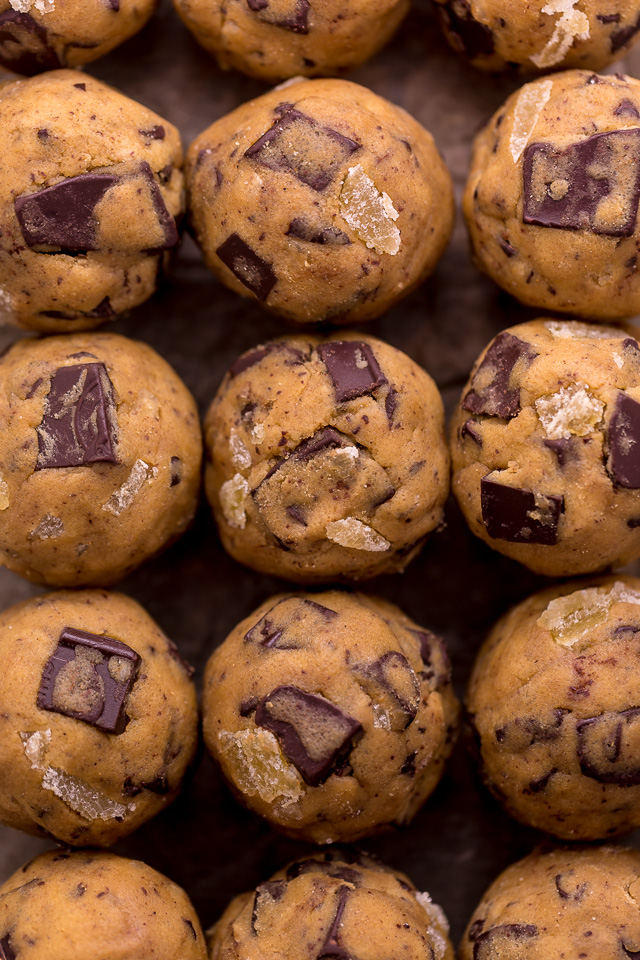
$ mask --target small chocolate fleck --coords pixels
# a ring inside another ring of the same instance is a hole
[[[385,401],[385,411],[389,425],[392,426],[394,421],[394,416],[398,403],[398,391],[390,384]]]
[[[84,83],[75,83],[77,84],[73,84],[74,88],[82,90],[82,91],[86,92],[86,84]]]
[[[491,343],[482,361],[473,374],[469,390],[463,400],[462,405],[464,409],[476,414],[484,414],[505,418],[514,418],[520,411],[520,389],[512,384],[512,377],[517,364],[523,372],[531,365],[538,355],[531,345],[507,332],[502,332]]]
[[[233,233],[216,250],[217,255],[243,285],[247,287],[260,301],[265,301],[277,281],[277,277],[271,265],[260,258],[238,234]]]
[[[286,236],[290,236],[304,241],[309,243],[332,246],[339,245],[350,245],[351,241],[346,233],[332,226],[318,226],[309,222],[302,218],[295,218],[291,222],[287,231]]]
[[[157,125],[149,129],[139,129],[140,135],[149,140],[162,140],[165,138],[166,134],[165,128],[161,125]]]
[[[362,341],[353,340],[351,341],[333,341],[320,345],[317,351],[318,355],[325,365],[334,387],[336,402],[341,403],[372,393],[376,388],[388,382],[381,369],[370,346]]]
[[[546,545],[555,545],[558,540],[558,528],[561,514],[564,510],[564,498],[560,496],[537,495],[530,491],[499,483],[488,474],[481,480],[481,504],[483,521],[489,537],[510,542]]]

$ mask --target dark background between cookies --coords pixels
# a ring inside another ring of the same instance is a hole
[[[205,927],[213,923],[233,895],[252,887],[307,848],[284,839],[232,800],[209,759],[204,754],[178,802],[115,848],[116,852],[144,860],[183,886],[191,897]],[[410,827],[382,834],[361,844],[407,874],[446,909],[455,944],[486,885],[508,864],[528,852],[543,836],[512,823],[480,786],[460,741],[439,787]],[[444,636],[452,654],[455,686],[462,695],[477,647],[496,618],[544,582],[486,547],[468,532],[454,503],[448,503],[446,530],[436,535],[402,576],[380,578],[364,587],[398,603],[414,619]],[[186,238],[157,296],[108,329],[149,342],[182,376],[204,413],[227,367],[243,350],[286,330],[285,324],[222,287],[207,271],[194,244]],[[485,76],[465,66],[446,45],[427,0],[419,0],[390,47],[349,77],[404,107],[433,133],[454,178],[459,202],[468,166],[471,138],[518,83],[512,78]],[[470,261],[460,212],[453,239],[433,278],[380,320],[361,327],[407,352],[436,379],[450,415],[477,354],[499,330],[533,316],[480,275]],[[176,546],[123,582],[121,589],[140,601],[196,668],[199,684],[206,659],[236,623],[284,583],[243,568],[224,554],[207,507],[202,504],[194,527]],[[186,146],[214,120],[268,88],[235,72],[223,73],[186,33],[168,0],[162,0],[158,14],[142,33],[87,70],[177,124]],[[0,827],[0,883],[24,862],[52,844]],[[0,570],[1,609],[42,591],[4,570]],[[612,67],[640,77],[640,52]],[[17,335],[10,330],[0,331],[0,348]],[[628,841],[640,846],[640,830]]]

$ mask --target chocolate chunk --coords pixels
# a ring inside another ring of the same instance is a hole
[[[576,902],[581,902],[589,886],[587,882],[577,883],[573,891],[567,890],[567,879],[560,874],[555,876],[555,885],[560,899],[567,900],[572,900]],[[569,876],[574,875],[571,870]]]
[[[624,350],[635,356],[636,360],[640,355],[640,347],[637,341],[634,338],[628,337],[624,339],[622,346]]]
[[[183,474],[183,467],[182,460],[178,457],[172,455],[170,463],[170,487],[178,486],[181,483]]]
[[[398,393],[392,385],[390,385],[385,400],[385,411],[390,428],[393,424],[394,416],[398,403]]]
[[[493,33],[486,25],[474,19],[468,0],[449,0],[438,8],[442,19],[448,32],[452,34],[458,48],[472,60],[479,56],[490,55],[494,49]]]
[[[640,960],[640,950],[636,951],[633,951],[626,946],[622,940],[618,940],[623,950],[627,957],[631,958],[631,960]]]
[[[621,391],[617,397],[615,407],[609,423],[608,432],[609,459],[608,468],[615,485],[626,488],[635,489],[640,488],[640,404]]]
[[[640,29],[640,15],[637,16],[636,22],[613,32],[610,37],[611,52],[615,53],[628,43]]]
[[[482,447],[483,443],[482,437],[479,431],[479,423],[472,419],[468,419],[459,429],[459,439],[462,440],[466,437],[468,437],[479,446]]]
[[[141,129],[137,132],[146,139],[153,140],[162,140],[165,138],[166,134],[165,128],[161,125],[157,125],[147,130]]]
[[[506,237],[501,234],[498,238],[498,243],[500,247],[508,258],[511,258],[517,255],[517,249],[513,247]]]
[[[308,17],[310,8],[309,0],[289,0],[288,7],[281,2],[276,5],[276,12],[271,11],[271,0],[246,0],[249,9],[257,14],[259,20],[292,32],[305,35],[309,33]]]
[[[341,879],[357,887],[361,882],[361,875],[355,870],[347,866],[340,862],[326,861],[322,861],[314,859],[310,859],[296,862],[290,865],[287,870],[287,878],[289,881],[297,878],[298,876],[312,872],[319,872],[336,879]]]
[[[486,921],[485,919],[477,919],[470,925],[468,933],[468,938],[471,942],[475,942],[483,931],[484,925]]]
[[[474,945],[473,960],[494,960],[498,957],[502,960],[516,960],[527,955],[528,948],[527,943],[538,936],[538,927],[532,924],[509,923],[493,927],[476,937]]]
[[[489,537],[515,543],[554,545],[558,542],[558,527],[561,513],[564,512],[564,498],[560,496],[547,496],[496,482],[489,474],[481,480],[481,499],[482,517]]]
[[[323,126],[314,119],[295,109],[290,109],[245,152],[245,156],[273,170],[290,173],[303,183],[318,192],[327,188],[345,162],[361,145],[335,130]]]
[[[417,751],[415,751],[406,757],[402,767],[400,771],[401,774],[406,775],[410,777],[414,777],[416,772],[416,761]]]
[[[192,921],[187,918],[182,918],[185,924],[189,930],[193,939],[197,941],[198,937],[194,926]]]
[[[45,665],[37,698],[37,708],[83,721],[107,733],[122,734],[128,722],[125,710],[127,698],[136,680],[140,664],[140,656],[124,643],[106,636],[99,636],[66,626],[61,634],[56,649]]]
[[[633,708],[622,712],[608,712],[595,717],[578,721],[576,725],[577,739],[577,751],[581,770],[584,775],[601,783],[628,786],[640,785],[640,708]]]
[[[7,934],[0,939],[0,960],[16,960],[16,954],[13,948],[10,934]]]
[[[376,388],[388,382],[381,369],[370,346],[362,341],[333,341],[319,346],[317,350],[318,355],[325,365],[333,384],[337,403],[341,403],[365,395],[371,395]]]
[[[149,187],[151,200],[156,216],[164,234],[164,241],[161,246],[144,252],[151,253],[169,249],[177,245],[179,241],[179,235],[174,217],[168,211],[161,191],[156,181],[151,166],[146,162],[141,162],[140,170]]]
[[[424,677],[427,681],[432,681],[433,688],[437,690],[451,681],[451,662],[444,641],[433,632],[425,629],[410,629],[410,633],[414,635],[420,644],[420,654],[425,668]]]
[[[67,311],[55,311],[57,310],[42,311],[39,315],[56,319],[73,320],[84,318],[96,318],[108,320],[114,320],[117,315],[110,302],[110,298],[106,295],[97,306],[88,311],[77,311],[73,312]]]
[[[260,258],[237,233],[233,233],[217,248],[216,253],[219,258],[231,271],[241,283],[254,293],[259,300],[265,301],[277,281],[277,277],[270,264]]]
[[[37,429],[39,452],[35,470],[79,466],[97,462],[117,463],[116,449],[116,413],[112,386],[104,363],[87,363],[58,368],[51,377],[49,392],[45,400],[43,418]]]
[[[555,147],[549,143],[532,143],[524,151],[524,199],[523,222],[544,227],[581,231],[588,230],[598,235],[624,237],[633,235],[640,197],[640,128],[597,134],[566,147]]]
[[[374,707],[382,708],[388,717],[391,729],[395,731],[405,730],[415,718],[420,700],[420,686],[414,671],[404,655],[395,650],[382,655],[379,659],[363,666],[356,666],[352,668],[357,677],[359,684],[370,698]]]
[[[245,634],[244,641],[257,644],[269,649],[287,650],[308,648],[313,646],[318,628],[324,624],[332,622],[339,615],[333,610],[303,597],[288,597],[279,601]]]
[[[285,352],[290,354],[291,359],[285,359],[285,365],[295,365],[303,363],[305,358],[301,351],[287,344],[280,342],[276,342],[260,346],[244,354],[235,361],[229,370],[230,377],[233,378],[258,363],[267,356],[275,352]]]
[[[519,387],[512,386],[511,379],[515,368],[520,362],[520,371],[524,372],[532,363],[538,355],[531,345],[507,332],[503,332],[492,341],[482,361],[473,375],[469,390],[463,400],[462,408],[473,413],[512,419],[521,411]]]
[[[292,455],[296,460],[308,461],[323,451],[328,449],[332,449],[348,447],[354,445],[342,434],[331,427],[326,427],[317,432],[314,436],[303,442],[293,451]]]
[[[530,781],[528,785],[528,792],[536,794],[544,791],[552,777],[558,772],[558,768],[554,768],[548,772],[548,773],[537,779]]]
[[[29,76],[45,70],[53,70],[64,66],[57,54],[48,44],[47,30],[37,21],[27,13],[22,13],[12,10],[0,14],[0,64],[17,73]]]
[[[71,252],[85,252],[98,249],[97,238],[98,222],[94,214],[95,208],[106,192],[118,182],[119,178],[112,174],[99,174],[87,173],[66,179],[53,186],[16,198],[14,204],[15,212],[25,241],[29,247],[48,246]]]
[[[614,116],[626,116],[636,118],[640,118],[640,112],[633,102],[629,98],[624,98],[614,111]]]
[[[613,637],[622,637],[636,634],[636,633],[640,632],[640,625],[630,624],[623,624],[615,628],[613,632]]]
[[[324,697],[306,692],[296,687],[287,685],[276,688],[259,703],[255,715],[255,724],[270,731],[276,736],[287,759],[296,767],[307,784],[311,786],[318,786],[326,781],[330,776],[350,754],[356,739],[362,735],[363,729],[359,721],[344,712]]]
[[[288,885],[286,880],[265,881],[256,888],[251,920],[252,933],[257,934],[257,923],[259,913],[266,908],[272,907],[274,903],[282,899]]]
[[[621,16],[618,12],[613,14],[604,14],[606,15],[597,14],[595,18],[604,24],[613,23],[617,23],[621,20]]]
[[[635,518],[631,518],[627,520],[627,526],[632,529],[640,527],[640,516]]]
[[[310,223],[302,218],[295,218],[290,224],[286,234],[309,243],[324,245],[349,245],[351,242],[347,234],[340,230],[330,226],[320,227]]]
[[[339,958],[339,960],[351,960],[351,956],[342,944],[341,937],[341,927],[343,922],[342,918],[346,904],[351,892],[349,887],[340,887],[337,892],[337,908],[329,930],[316,960],[329,960],[329,958]]]
[[[82,90],[82,91],[86,92],[86,84],[84,83],[75,83],[77,84],[73,84],[74,88]]]
[[[568,712],[565,708],[558,708],[552,711],[549,719],[531,716],[520,716],[511,721],[506,723],[495,731],[496,741],[510,753],[519,754],[524,752],[534,745],[542,743],[546,744],[555,742],[562,736],[564,719]]]
[[[561,469],[571,460],[575,459],[577,451],[572,438],[561,438],[557,439],[544,439],[543,443],[556,457]]]

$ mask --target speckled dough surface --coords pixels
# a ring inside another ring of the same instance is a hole
[[[205,940],[193,906],[182,889],[142,862],[95,851],[72,852],[51,851],[38,857],[19,870],[0,887],[0,947],[5,957],[23,960],[178,960],[206,960]]]
[[[392,36],[409,9],[409,0],[352,0],[346,5],[340,0],[216,0],[173,0],[176,10],[200,44],[215,55],[223,68],[232,67],[266,81],[275,81],[296,76],[323,76],[343,73],[363,63],[376,53]]]
[[[310,80],[283,87],[241,106],[206,129],[190,147],[186,161],[192,223],[208,267],[227,285],[245,296],[252,296],[276,313],[301,324],[326,320],[342,324],[378,317],[433,270],[448,241],[453,221],[452,181],[430,134],[404,111],[361,86],[341,80]]]
[[[82,334],[18,341],[0,360],[0,563],[28,578],[56,586],[106,585],[119,579],[184,532],[195,512],[200,480],[201,438],[195,401],[170,366],[149,346],[113,334]]]
[[[442,908],[432,902],[428,893],[419,892],[405,875],[385,867],[378,861],[356,851],[345,851],[338,848],[290,864],[251,892],[236,897],[208,935],[210,960],[319,960],[325,957],[365,957],[369,960],[386,960],[391,956],[401,956],[407,960],[453,960],[454,954],[448,938],[448,924]]]
[[[461,943],[458,960],[502,960],[525,957],[529,960],[571,960],[582,957],[592,960],[629,960],[640,951],[640,915],[638,909],[640,890],[640,853],[636,850],[608,847],[558,849],[548,853],[536,852],[506,869],[488,889],[473,915]]]
[[[183,776],[194,755],[197,739],[197,707],[190,669],[160,629],[136,602],[120,594],[86,590],[77,592],[61,591],[21,603],[0,613],[0,768],[0,820],[10,827],[50,836],[67,844],[106,846],[127,835],[164,808],[177,794]]]
[[[526,72],[534,72],[572,68],[599,69],[623,56],[635,41],[640,30],[640,2],[636,0],[536,0],[515,4],[507,0],[436,0],[445,32],[454,49],[466,56],[477,67],[493,71],[515,66]]]
[[[508,99],[475,140],[471,170],[464,198],[464,210],[476,262],[500,285],[526,305],[602,320],[629,317],[640,312],[640,276],[637,265],[640,230],[638,207],[640,196],[640,81],[620,75],[602,76],[575,69],[527,84]]]
[[[620,329],[571,321],[537,320],[513,327],[496,336],[476,364],[451,423],[453,489],[471,530],[493,548],[544,575],[565,576],[594,572],[628,563],[640,555],[640,349],[636,340]]]
[[[143,302],[155,291],[160,270],[179,238],[174,218],[183,210],[182,147],[177,129],[151,111],[87,75],[74,71],[58,70],[27,80],[19,81],[0,87],[0,320],[39,331],[75,331],[94,327]]]
[[[509,812],[523,822],[569,840],[593,840],[640,826],[640,696],[640,579],[611,577],[595,582],[575,582],[537,594],[517,606],[497,624],[478,656],[468,689],[467,708],[477,734],[483,779]]]
[[[157,4],[157,0],[0,0],[0,64],[17,73],[29,75],[62,67],[77,67],[98,59],[141,29],[151,16]]]
[[[239,799],[289,835],[319,843],[350,841],[369,834],[382,824],[407,824],[438,783],[455,735],[458,705],[451,686],[449,660],[442,640],[407,618],[397,607],[375,597],[334,591],[271,597],[237,627],[211,657],[206,668],[203,702],[205,742]]]
[[[205,438],[207,453],[206,487],[224,546],[235,558],[257,570],[302,582],[368,578],[380,573],[402,570],[417,552],[427,534],[441,523],[449,483],[448,454],[444,438],[442,401],[432,379],[406,355],[379,340],[347,334],[340,341],[300,335],[268,342],[238,358],[224,379],[205,419]]]

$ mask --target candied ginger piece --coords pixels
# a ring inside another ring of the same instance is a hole
[[[6,510],[10,506],[9,490],[8,485],[0,473],[0,511]]]
[[[135,803],[124,805],[112,800],[100,791],[94,789],[78,778],[67,774],[63,771],[53,767],[46,767],[41,785],[52,792],[76,813],[88,820],[93,820],[97,819],[108,820],[112,819],[123,820],[127,813],[135,810]]]
[[[555,641],[564,646],[571,646],[593,629],[606,621],[612,605],[616,602],[625,602],[640,605],[640,592],[634,590],[620,581],[616,581],[611,588],[607,586],[587,588],[576,591],[566,596],[559,597],[551,601],[536,623],[550,631]]]
[[[222,485],[219,492],[221,505],[224,517],[229,526],[244,529],[246,521],[245,501],[249,494],[249,485],[246,479],[239,473]]]
[[[54,11],[55,7],[55,0],[10,0],[10,4],[15,11],[23,13],[28,13],[31,9],[33,7],[40,12],[45,13]]]
[[[623,338],[629,335],[624,331],[610,326],[589,324],[578,321],[547,321],[543,324],[555,339],[606,339]]]
[[[538,119],[542,110],[550,98],[553,85],[553,80],[546,80],[541,82],[528,84],[522,88],[515,107],[512,129],[509,144],[511,153],[514,163],[518,162],[524,151],[530,139]]]
[[[575,9],[579,0],[550,0],[542,9],[542,13],[552,16],[561,14],[560,18],[556,21],[552,37],[541,51],[530,58],[537,67],[543,69],[556,65],[562,61],[575,41],[590,39],[590,27],[587,15],[583,12]]]
[[[37,731],[32,733],[26,732],[20,732],[19,735],[24,745],[24,752],[31,765],[32,769],[42,770],[47,750],[51,742],[52,736],[51,729],[41,731]]]
[[[304,792],[304,784],[295,767],[286,760],[275,737],[271,732],[261,729],[252,730],[247,729],[234,733],[223,731],[218,735],[221,750],[232,769],[240,790],[250,796],[258,795],[263,801],[270,803],[281,797],[290,803],[299,799]]]
[[[374,552],[381,552],[390,548],[392,544],[373,529],[354,517],[343,519],[331,522],[326,525],[326,534],[329,539],[344,547]]]
[[[46,514],[38,524],[28,535],[29,540],[39,539],[43,540],[52,539],[56,539],[62,536],[65,531],[64,525],[61,519],[50,514]]]
[[[535,401],[536,411],[548,437],[552,439],[568,439],[572,436],[588,436],[602,420],[604,409],[604,403],[596,398],[589,390],[588,385],[577,382],[562,387],[556,393],[542,397]]]
[[[236,431],[233,428],[230,433],[230,444],[231,456],[234,466],[240,470],[249,469],[252,463],[251,454]]]
[[[400,230],[394,224],[400,214],[395,209],[390,197],[385,193],[378,190],[374,183],[365,173],[362,166],[358,165],[350,168],[344,181],[340,195],[341,214],[347,223],[368,248],[373,249],[378,253],[397,254],[400,248],[401,240]]]
[[[431,932],[434,941],[433,945],[436,953],[436,960],[443,960],[446,953],[446,937],[449,932],[449,924],[443,909],[437,904],[432,902],[430,895],[425,892],[416,891],[415,895],[416,899],[426,912],[430,920]]]
[[[389,730],[391,730],[391,724],[389,715],[386,709],[379,704],[373,703],[373,723],[374,727]]]
[[[152,467],[139,458],[134,463],[128,478],[119,489],[114,492],[109,499],[101,508],[118,516],[125,510],[129,508],[145,483],[157,477],[158,471],[156,467]]]

